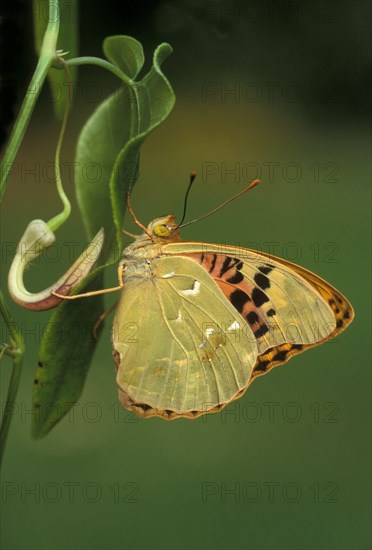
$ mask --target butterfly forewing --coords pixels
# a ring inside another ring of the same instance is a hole
[[[332,333],[336,326],[336,322],[330,307],[319,294],[304,278],[276,263],[271,263],[260,258],[255,255],[247,253],[244,260],[223,254],[215,263],[210,275],[217,283],[222,292],[226,295],[252,329],[257,339],[260,354],[270,348],[286,342],[298,344],[308,344],[320,341]],[[211,255],[213,263],[217,254],[189,255],[207,269]]]
[[[354,315],[352,306],[341,293],[322,279],[306,269],[284,260],[257,251],[230,246],[191,242],[169,244],[162,251],[167,254],[185,253],[196,262],[203,266],[251,327],[257,339],[259,353],[252,377],[266,372],[276,365],[286,362],[290,357],[333,337],[344,329],[352,320]]]

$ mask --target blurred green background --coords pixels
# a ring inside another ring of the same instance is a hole
[[[145,222],[165,213],[180,215],[189,173],[194,168],[198,175],[189,204],[189,219],[202,214],[241,189],[248,180],[260,176],[263,185],[215,215],[184,230],[184,239],[236,244],[263,249],[307,267],[340,289],[354,305],[357,319],[338,339],[306,353],[257,381],[244,396],[221,413],[192,421],[139,420],[118,405],[110,341],[110,321],[105,326],[80,403],[44,440],[35,442],[30,439],[31,393],[39,342],[49,314],[25,312],[11,303],[12,314],[25,335],[27,351],[19,395],[2,472],[2,549],[7,550],[34,549],[191,549],[312,549],[370,549],[370,282],[370,131],[368,126],[371,4],[363,1],[255,2],[138,1],[131,6],[110,0],[103,2],[80,2],[80,54],[101,55],[101,41],[109,34],[129,34],[143,42],[148,62],[156,45],[167,40],[175,49],[163,68],[176,92],[177,104],[169,119],[149,138],[142,150],[141,175],[132,197],[137,216]],[[2,207],[2,274],[6,274],[16,245],[30,219],[49,219],[60,209],[51,170],[59,126],[54,117],[48,88],[43,92],[24,141]],[[65,184],[70,197],[74,196],[71,165],[79,129],[100,100],[116,88],[115,78],[98,69],[83,67],[62,155]],[[34,265],[27,274],[27,286],[36,290],[50,284],[71,262],[71,242],[80,250],[87,244],[74,198],[73,216],[57,235],[58,243],[44,262]],[[19,1],[19,59],[14,77],[20,98],[36,61],[31,44],[32,15],[28,4]],[[9,374],[8,360],[2,361],[2,400],[5,396]],[[114,268],[106,284],[116,280]],[[0,339],[6,341],[5,326]]]

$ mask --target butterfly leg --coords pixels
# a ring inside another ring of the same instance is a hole
[[[123,276],[124,266],[120,265],[118,269],[118,273],[119,285],[115,287],[88,292],[74,295],[71,296],[67,295],[63,295],[52,291],[51,294],[59,298],[66,300],[72,300],[85,297],[89,297],[108,293],[120,290],[124,287]]]
[[[96,322],[95,323],[92,330],[93,336],[96,341],[98,340],[98,329],[101,324],[111,313],[115,308],[119,302],[115,302],[113,305],[100,315]]]
[[[123,229],[122,228],[122,233],[127,236],[128,236],[133,239],[136,239],[137,235],[135,235]]]

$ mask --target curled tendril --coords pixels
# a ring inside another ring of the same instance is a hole
[[[90,271],[101,253],[104,240],[104,229],[100,230],[88,246],[67,272],[55,283],[41,292],[31,293],[26,290],[23,281],[24,270],[34,260],[47,248],[55,242],[55,235],[43,220],[33,220],[28,226],[18,245],[16,253],[9,272],[8,285],[9,292],[13,300],[26,309],[37,311],[47,310],[55,307],[64,299],[51,295],[52,291],[62,295],[68,295],[77,287]]]

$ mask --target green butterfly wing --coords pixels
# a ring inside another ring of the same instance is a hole
[[[257,358],[257,341],[249,327],[203,267],[188,258],[180,256],[163,256],[153,261],[152,268],[155,275],[152,279],[131,279],[126,282],[116,311],[112,336],[120,398],[124,406],[132,409],[142,416],[162,416],[168,418],[183,416],[193,417],[217,409],[234,399],[247,385]]]

